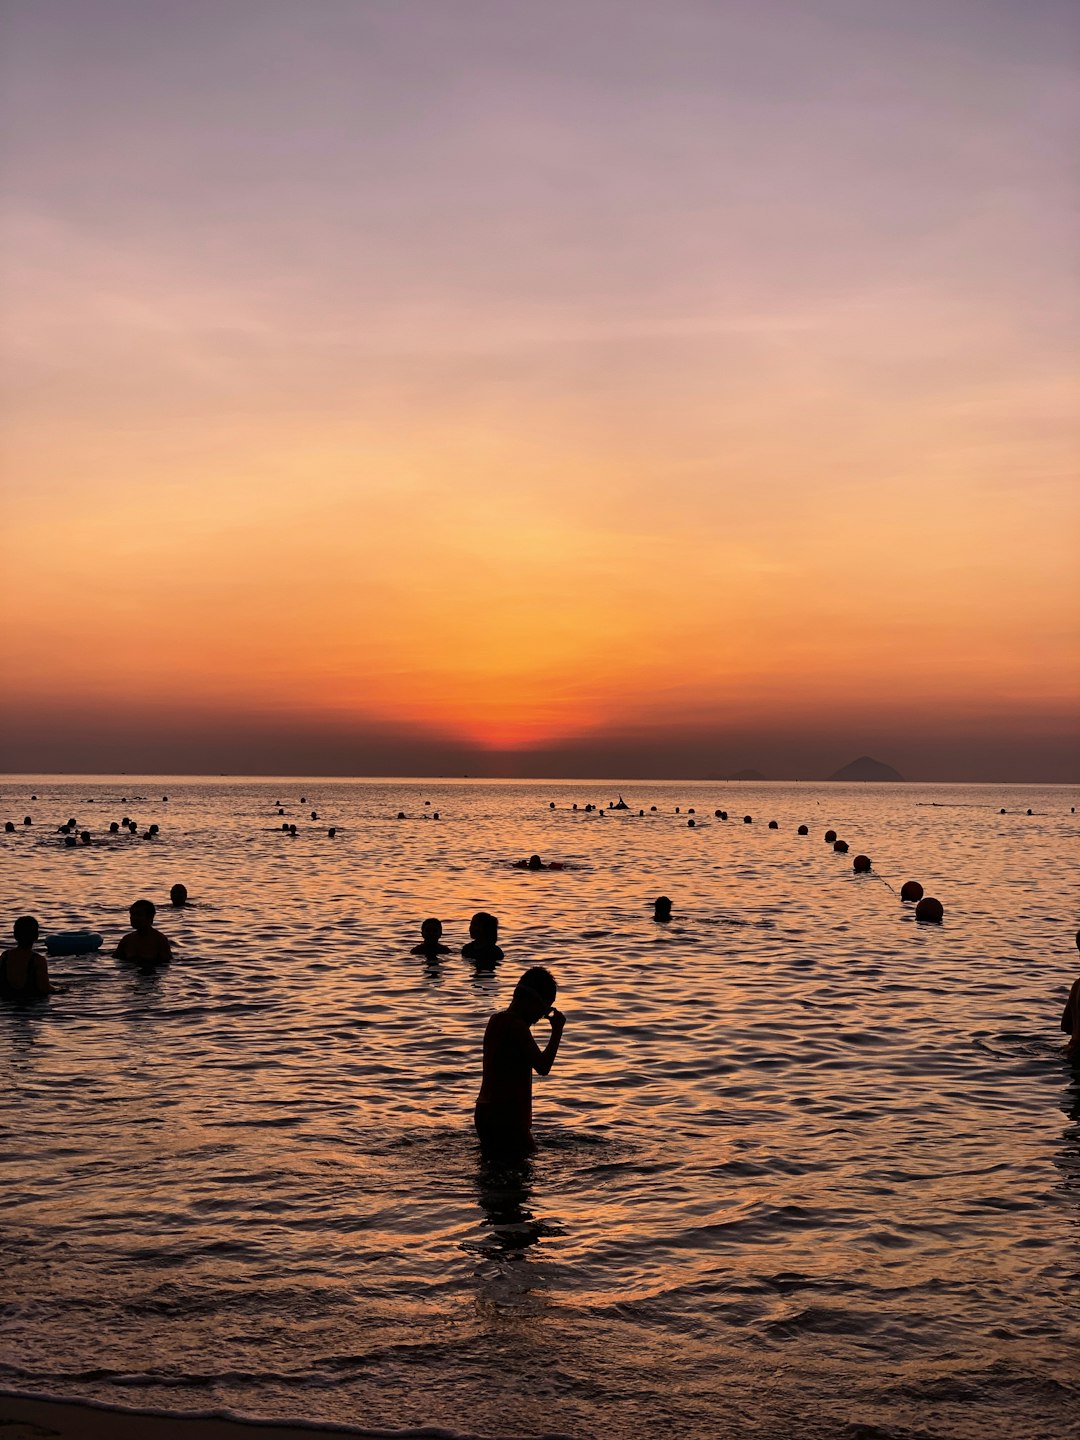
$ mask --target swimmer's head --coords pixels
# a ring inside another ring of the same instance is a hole
[[[660,896],[654,902],[654,919],[663,921],[670,920],[672,912],[672,902],[670,898],[666,896]]]
[[[543,869],[543,863],[539,854],[534,854],[529,857],[528,866],[529,869],[535,871]]]
[[[443,931],[442,922],[436,918],[427,918],[421,923],[420,930],[422,939],[425,943],[433,945],[440,941]]]
[[[137,930],[145,930],[151,928],[156,914],[156,907],[149,899],[140,899],[133,903],[129,910],[129,918],[133,928]]]
[[[554,1004],[557,993],[557,984],[552,974],[544,967],[531,967],[521,976],[514,990],[513,1003],[515,1009],[523,1014],[530,1025],[547,1013]]]
[[[31,947],[37,941],[40,932],[38,922],[34,916],[25,915],[17,918],[13,926],[13,933],[16,943],[20,947]]]
[[[181,883],[175,883],[170,890],[170,901],[174,907],[181,907],[186,904],[188,897],[188,892],[186,887]]]
[[[498,918],[487,912],[476,912],[470,922],[469,932],[472,940],[496,944],[498,935]]]

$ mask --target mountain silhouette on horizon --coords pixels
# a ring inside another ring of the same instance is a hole
[[[760,772],[751,768],[740,770],[727,776],[726,779],[730,781],[751,781],[762,782],[767,780],[766,776]]]
[[[884,763],[867,756],[862,756],[839,769],[829,777],[829,781],[903,782],[904,778],[896,769]]]

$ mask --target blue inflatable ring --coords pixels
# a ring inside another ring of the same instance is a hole
[[[48,955],[77,955],[99,950],[103,943],[103,937],[98,933],[80,931],[78,932],[63,932],[47,937],[45,941],[45,947]]]

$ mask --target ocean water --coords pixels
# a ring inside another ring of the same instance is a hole
[[[0,1388],[136,1406],[500,1437],[811,1437],[1041,1440],[1080,1432],[1080,1074],[1064,1059],[1059,1014],[1077,972],[1077,788],[820,785],[133,780],[6,777],[0,810],[19,830],[0,839],[3,914],[36,913],[45,931],[91,928],[107,938],[101,954],[51,962],[69,993],[0,1013],[4,1105],[0,1190]],[[553,1073],[535,1083],[537,1153],[521,1170],[485,1166],[470,1128],[484,1024],[526,965],[553,968],[568,1026]],[[145,975],[108,957],[135,897],[151,897],[178,956],[171,969]],[[161,825],[160,837],[62,849],[55,827],[72,815],[97,838],[122,814]],[[472,911],[499,914],[505,962],[481,973],[458,955]],[[896,892],[913,877],[946,906],[942,926],[920,926]],[[424,915],[440,916],[452,953],[436,965],[408,953]],[[571,868],[531,875],[509,865],[534,850]],[[662,892],[675,900],[671,924],[653,923],[650,901]],[[630,813],[573,812],[622,792]],[[875,862],[872,876],[854,877],[850,858],[861,849]],[[846,858],[822,841],[829,825],[852,843]],[[187,884],[191,908],[170,910],[168,887]],[[283,836],[277,799],[300,833]]]

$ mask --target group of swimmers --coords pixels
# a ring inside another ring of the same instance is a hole
[[[54,985],[49,974],[47,957],[34,949],[40,935],[40,927],[36,917],[24,915],[15,920],[13,927],[15,947],[0,953],[0,998],[11,1000],[30,1000],[54,993],[65,993],[67,987]],[[129,908],[130,932],[122,937],[113,952],[114,958],[149,966],[172,963],[173,953],[168,937],[154,927],[156,907],[149,899],[139,899]],[[175,885],[171,892],[175,906],[186,904],[187,892],[183,885]]]
[[[516,984],[508,1007],[490,1017],[484,1034],[482,1081],[474,1112],[474,1125],[485,1153],[505,1157],[528,1153],[532,1148],[532,1075],[548,1075],[556,1059],[566,1018],[555,1006],[558,984],[549,970],[538,965],[526,970]],[[24,914],[13,923],[15,947],[0,953],[0,998],[24,1002],[67,990],[50,979],[46,956],[34,949],[41,933],[37,918]],[[169,938],[154,926],[156,907],[152,901],[140,898],[129,909],[131,928],[112,951],[114,958],[151,968],[172,963],[173,953]],[[499,920],[492,913],[476,912],[468,925],[470,938],[459,953],[482,969],[491,968],[505,957],[498,943]],[[1080,1060],[1080,977],[1072,985],[1061,1019],[1061,1028],[1069,1037],[1067,1054]],[[431,916],[420,925],[421,940],[410,952],[435,960],[451,951],[442,942],[443,924]],[[664,924],[672,919],[672,900],[662,895],[653,902],[653,920]],[[551,1028],[547,1043],[542,1050],[532,1035],[532,1027],[546,1017]],[[169,892],[173,908],[182,908],[189,901],[186,886],[176,883]],[[517,863],[518,868],[547,869],[536,855]],[[1080,930],[1074,939],[1080,952]]]

